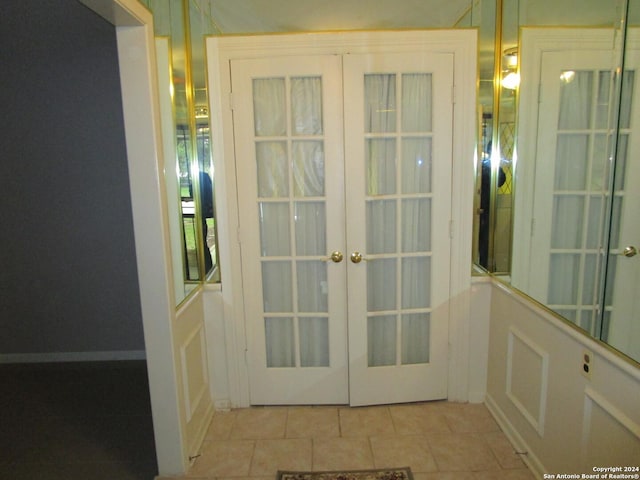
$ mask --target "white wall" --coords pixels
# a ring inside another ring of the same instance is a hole
[[[640,369],[612,352],[605,346],[589,338],[519,294],[511,292],[507,287],[495,282],[491,288],[488,378],[486,403],[506,433],[516,445],[518,451],[529,452],[522,457],[539,476],[545,473],[593,473],[593,467],[623,466],[638,465],[640,457]],[[587,352],[591,357],[590,375],[583,372],[583,356]]]

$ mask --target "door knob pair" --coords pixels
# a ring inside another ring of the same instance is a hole
[[[335,263],[339,263],[344,259],[342,252],[338,251],[334,251],[326,260],[330,260]],[[359,263],[364,259],[361,253],[356,251],[350,255],[350,259],[352,263]]]

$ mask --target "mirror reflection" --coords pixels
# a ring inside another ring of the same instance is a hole
[[[478,130],[473,258],[476,265],[506,281],[589,335],[604,341],[631,358],[640,359],[640,328],[636,305],[640,271],[640,232],[636,232],[636,198],[640,183],[635,130],[639,122],[638,90],[638,6],[624,0],[583,0],[577,7],[575,0],[457,0],[438,10],[438,17],[416,14],[414,24],[398,23],[391,2],[381,2],[375,7],[388,22],[384,25],[365,25],[355,2],[342,2],[340,18],[330,17],[331,8],[323,10],[325,16],[299,16],[293,8],[285,10],[290,17],[276,19],[254,1],[239,6],[236,2],[145,0],[156,20],[156,32],[170,38],[173,139],[177,176],[167,175],[167,181],[174,183],[172,199],[175,204],[172,238],[175,261],[180,273],[178,302],[199,282],[218,280],[215,211],[213,203],[214,170],[211,162],[203,37],[212,34],[253,33],[373,28],[477,28],[479,37]],[[437,0],[433,0],[426,8],[432,14]]]
[[[154,15],[154,28],[157,39],[157,49],[161,103],[168,102],[170,106],[163,110],[162,118],[166,167],[165,178],[167,185],[170,236],[173,262],[175,294],[177,305],[183,300],[203,281],[219,281],[214,200],[214,172],[211,159],[205,73],[204,46],[204,36],[218,32],[212,19],[210,2],[194,0],[142,0]]]
[[[571,1],[503,0],[500,41],[496,40],[496,63],[495,80],[497,97],[492,114],[482,119],[491,121],[491,127],[483,128],[483,151],[482,160],[490,162],[490,180],[482,179],[481,186],[489,186],[489,215],[488,252],[483,253],[479,240],[478,263],[567,320],[586,333],[602,340],[629,357],[640,360],[640,322],[637,305],[640,264],[633,256],[640,237],[636,197],[639,184],[635,126],[640,125],[640,105],[637,100],[637,44],[635,28],[624,30],[627,2],[585,2],[577,13]],[[483,203],[479,223],[482,230]],[[507,261],[511,249],[511,267]]]

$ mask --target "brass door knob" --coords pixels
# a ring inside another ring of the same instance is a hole
[[[324,259],[327,261],[330,260],[334,262],[335,263],[340,263],[343,259],[343,254],[339,251],[335,251],[331,253],[331,254],[328,258]]]
[[[362,255],[361,253],[356,251],[357,252],[353,252],[350,257],[351,261],[351,262],[356,264],[361,262],[363,259]]]
[[[638,252],[635,246],[628,246],[623,250],[622,255],[629,258],[635,256]]]

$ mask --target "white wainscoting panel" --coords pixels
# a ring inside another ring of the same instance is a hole
[[[509,328],[508,342],[506,392],[507,396],[525,418],[533,427],[542,438],[544,434],[544,425],[547,395],[549,357],[547,352],[515,328]]]
[[[191,420],[193,412],[196,411],[207,389],[208,384],[206,358],[206,346],[204,334],[204,330],[201,324],[183,343],[180,348],[183,387],[185,398],[185,408],[187,421]]]
[[[606,397],[588,386],[585,390],[582,455],[585,469],[592,465],[613,466],[639,466],[640,456],[640,425],[633,420],[614,404],[615,399]]]

